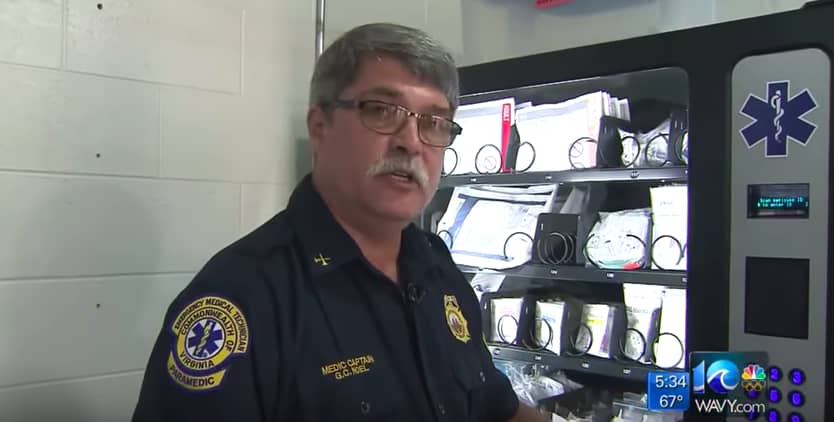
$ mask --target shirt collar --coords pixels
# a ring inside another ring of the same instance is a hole
[[[362,255],[357,244],[336,220],[312,183],[312,177],[309,173],[301,181],[294,190],[288,202],[287,211],[302,248],[303,259],[307,260],[307,265],[314,279],[335,270],[348,263],[361,259]],[[437,269],[435,258],[426,234],[411,222],[403,231],[398,264],[405,273],[418,276],[413,282],[422,284],[435,277],[419,277],[428,271]]]

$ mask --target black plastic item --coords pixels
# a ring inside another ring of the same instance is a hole
[[[674,110],[685,109],[685,107],[681,105],[653,99],[643,99],[636,101],[630,101],[630,120],[632,127],[636,131],[646,133],[654,129],[670,117]]]
[[[670,129],[668,137],[668,151],[667,155],[669,163],[673,165],[685,165],[683,147],[684,149],[684,136],[688,134],[689,129],[688,122],[688,112],[686,108],[679,107],[673,109],[670,114]]]
[[[612,386],[618,384],[636,387],[635,391],[645,391],[646,377],[650,371],[662,371],[662,369],[649,365],[631,364],[615,360],[590,356],[573,357],[566,355],[560,356],[547,351],[538,351],[498,344],[488,345],[494,358],[498,359],[545,365],[563,370],[568,373],[571,378],[582,384],[590,384],[589,381],[594,380],[593,384],[607,386]]]
[[[521,309],[521,317],[518,326],[517,344],[522,346],[529,347],[535,344],[534,340],[531,335],[533,331],[534,326],[536,295],[528,293],[523,298]]]
[[[802,7],[803,9],[808,8],[822,6],[830,6],[834,5],[834,0],[812,0],[814,1],[809,1],[805,3]]]
[[[600,126],[597,144],[597,167],[604,168],[613,168],[626,167],[631,164],[622,162],[623,147],[620,135],[620,129],[634,134],[636,131],[631,122],[612,116],[603,116],[600,120]]]
[[[577,245],[577,238],[580,219],[579,215],[575,214],[541,213],[538,218],[533,245],[532,261],[537,264],[552,265],[574,265],[577,260],[577,252],[583,245]]]
[[[512,170],[516,170],[517,157],[521,142],[519,133],[516,124],[511,124],[510,129],[506,152],[506,156],[504,157],[506,168]]]
[[[552,287],[555,283],[577,285],[606,286],[611,285],[619,287],[622,283],[631,283],[653,285],[660,285],[668,287],[687,288],[687,273],[683,271],[641,270],[599,270],[595,268],[580,266],[551,266],[535,264],[525,265],[502,271],[509,279],[520,280],[529,280],[528,284],[536,288],[543,288]],[[475,267],[459,266],[464,274],[473,275],[480,271]]]

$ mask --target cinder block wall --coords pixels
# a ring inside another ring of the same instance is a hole
[[[168,303],[214,252],[268,219],[285,205],[288,193],[309,165],[304,121],[308,83],[314,59],[314,0],[0,0],[0,346],[0,421],[127,422],[135,404],[145,365]],[[434,31],[462,57],[460,1],[439,0],[378,2],[374,1],[328,0],[327,41],[356,24],[380,20],[412,24]],[[439,20],[428,18],[437,7]]]

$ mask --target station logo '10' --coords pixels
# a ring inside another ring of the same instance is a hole
[[[749,364],[745,367],[744,371],[740,374],[735,364],[728,360],[716,360],[709,365],[705,373],[705,362],[702,362],[693,368],[693,392],[696,394],[705,394],[707,384],[711,391],[720,394],[726,394],[736,389],[740,383],[744,391],[762,391],[765,381],[765,376],[763,368],[759,365],[755,364]]]

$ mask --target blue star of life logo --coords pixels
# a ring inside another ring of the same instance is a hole
[[[776,81],[767,83],[767,99],[763,99],[753,94],[749,94],[740,111],[744,115],[754,120],[739,132],[750,149],[764,140],[765,143],[765,157],[788,157],[788,139],[804,146],[809,142],[817,126],[802,117],[816,108],[817,104],[810,92],[806,89],[790,98],[790,81]]]
[[[220,344],[223,339],[223,331],[218,326],[217,322],[212,319],[205,319],[194,324],[189,334],[187,341],[187,351],[193,357],[199,359],[204,359],[213,356],[220,348]]]

